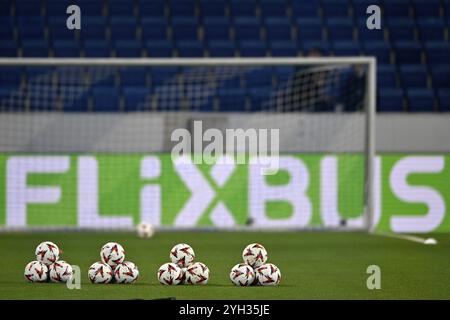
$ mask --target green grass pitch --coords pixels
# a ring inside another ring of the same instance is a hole
[[[0,299],[152,299],[170,297],[178,299],[450,299],[450,234],[439,234],[433,235],[438,241],[438,245],[432,246],[396,239],[380,237],[363,233],[315,233],[311,232],[257,233],[233,233],[213,232],[209,233],[179,232],[158,233],[153,239],[138,239],[133,233],[111,233],[104,232],[90,233],[76,232],[62,233],[0,233],[0,247],[2,255],[0,274]],[[82,285],[80,290],[68,290],[64,284],[42,283],[28,283],[23,276],[24,266],[34,258],[34,250],[38,243],[46,240],[54,241],[64,252],[61,257],[70,263],[80,266],[82,273]],[[246,244],[260,241],[269,252],[269,261],[281,268],[282,282],[278,287],[235,287],[229,280],[230,267],[241,261],[241,253]],[[164,286],[159,284],[156,277],[158,267],[169,260],[169,251],[173,245],[184,241],[193,246],[198,261],[206,263],[211,271],[210,282],[205,286]],[[99,260],[99,248],[108,241],[120,242],[126,250],[126,259],[137,263],[141,275],[136,284],[130,285],[109,284],[96,286],[88,281],[87,270],[92,263]],[[381,290],[368,290],[366,286],[367,275],[366,270],[369,265],[378,265],[381,269]]]

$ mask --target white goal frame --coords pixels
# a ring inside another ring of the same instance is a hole
[[[369,232],[374,231],[374,199],[375,195],[374,178],[374,172],[376,152],[375,142],[376,127],[375,129],[376,106],[376,98],[377,94],[376,85],[376,58],[367,56],[356,56],[354,57],[273,57],[249,58],[0,58],[0,66],[4,67],[9,66],[87,66],[91,67],[96,66],[118,67],[119,66],[140,66],[144,67],[155,66],[190,66],[194,67],[207,66],[283,66],[316,65],[324,64],[337,66],[352,65],[367,65],[366,98],[366,141],[365,145],[366,149],[366,158],[365,171],[366,175],[365,210],[365,229]],[[40,228],[27,227],[26,230],[35,230]],[[236,227],[236,230],[250,229],[248,228]],[[0,226],[0,231],[9,230]],[[344,230],[349,230],[348,226]],[[46,228],[52,230],[56,228]]]

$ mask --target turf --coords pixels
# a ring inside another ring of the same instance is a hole
[[[126,233],[6,233],[0,234],[0,247],[2,254],[0,277],[0,299],[150,299],[172,297],[179,299],[450,299],[450,234],[433,235],[440,243],[436,246],[428,246],[403,240],[375,236],[362,233],[199,233],[160,233],[150,240],[138,239],[134,234]],[[82,286],[80,290],[68,290],[64,284],[40,283],[27,283],[23,277],[24,266],[34,258],[34,250],[38,243],[45,240],[55,241],[64,252],[61,258],[80,267],[82,272]],[[241,260],[241,252],[245,245],[254,242],[261,242],[269,252],[269,260],[281,269],[283,279],[279,287],[235,287],[228,278],[230,268]],[[211,271],[210,282],[205,286],[163,286],[157,282],[156,271],[160,265],[168,261],[170,247],[179,242],[185,242],[192,245],[199,261],[206,263]],[[136,284],[128,285],[110,284],[106,285],[96,285],[89,283],[86,272],[91,264],[99,259],[99,248],[108,241],[117,241],[125,247],[127,260],[137,263],[141,274]],[[381,290],[369,290],[366,285],[368,265],[379,265],[381,269]]]

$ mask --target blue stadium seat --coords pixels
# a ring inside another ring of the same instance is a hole
[[[219,111],[226,112],[231,112],[235,111],[237,112],[241,112],[246,110],[246,97],[245,90],[241,88],[221,88],[218,93],[219,107]]]
[[[110,43],[106,40],[86,40],[84,43],[84,52],[86,57],[110,57],[111,55],[111,47]]]
[[[219,40],[217,41],[210,41],[208,44],[208,51],[210,56],[213,57],[234,57],[236,48],[234,42],[229,40],[225,41]]]
[[[18,67],[2,67],[2,71],[0,74],[0,87],[7,86],[12,86],[17,87],[21,84],[22,78],[22,68]]]
[[[392,18],[407,18],[411,16],[411,13],[410,0],[390,0],[388,1],[384,1],[383,12],[385,17]]]
[[[139,6],[138,4],[139,13],[142,18],[143,19],[149,17],[164,17],[166,12],[165,5],[165,1],[163,0],[150,0],[152,1],[144,0],[139,0]]]
[[[405,88],[427,88],[427,80],[428,76],[426,68],[424,65],[404,65],[400,67],[400,75],[402,83]]]
[[[204,50],[203,43],[202,43],[198,41],[192,41],[186,40],[188,41],[180,41],[177,43],[177,47],[178,53],[180,57],[203,57],[204,55]]]
[[[269,17],[285,17],[287,14],[287,0],[260,0],[260,7],[262,16]]]
[[[408,111],[413,112],[435,112],[435,104],[433,91],[430,89],[407,89],[408,101],[408,107],[409,105]]]
[[[133,1],[113,0],[109,0],[108,3],[108,12],[110,17],[122,16],[125,17],[132,17],[134,14],[134,3]]]
[[[204,18],[207,17],[221,17],[225,16],[226,11],[227,1],[225,0],[201,0],[200,3],[200,10],[201,14]]]
[[[173,36],[175,40],[196,40],[198,37],[198,29],[197,31],[198,23],[196,18],[190,17],[174,17],[172,20],[172,26]]]
[[[171,15],[173,17],[190,17],[195,16],[196,1],[194,0],[171,0],[169,1],[168,2],[169,6]]]
[[[22,55],[25,57],[48,57],[49,55],[49,47],[46,41],[42,40],[24,40],[22,43]]]
[[[390,62],[390,47],[388,43],[384,41],[366,41],[368,42],[363,42],[364,53],[367,55],[371,56],[375,56],[377,59],[377,63],[380,64],[389,64]]]
[[[446,42],[437,42],[431,41],[425,43],[425,47],[427,58],[427,62],[431,65],[435,65],[444,64],[449,62],[450,52],[450,44]]]
[[[87,40],[100,39],[105,39],[106,37],[107,22],[106,19],[100,16],[83,16],[82,25],[80,32],[82,38]]]
[[[50,38],[53,40],[73,40],[75,39],[75,35],[80,32],[77,30],[71,30],[66,27],[66,19],[68,19],[64,16],[53,16],[48,18],[48,27]]]
[[[237,17],[235,20],[234,27],[235,35],[235,39],[240,40],[260,40],[260,28],[261,26],[259,18],[255,17]]]
[[[322,0],[322,7],[324,15],[324,16],[329,17],[348,17],[349,15],[349,1],[347,0]]]
[[[304,55],[306,55],[313,49],[320,49],[322,52],[324,56],[329,55],[330,51],[330,46],[328,42],[320,41],[308,41],[302,44],[302,50]]]
[[[323,35],[322,22],[319,18],[298,18],[296,21],[298,33],[298,40],[301,42],[310,41],[314,40],[315,41],[323,39]]]
[[[115,52],[117,57],[141,57],[142,55],[142,43],[138,40],[117,40],[115,43]]]
[[[15,25],[14,18],[10,17],[0,17],[0,26],[1,24],[0,33],[0,38],[1,42],[8,41],[14,39],[14,33]]]
[[[156,68],[152,68],[149,72],[151,79],[152,86],[158,86],[163,84],[174,79],[175,79],[176,76],[178,72],[178,68],[174,67],[154,67]]]
[[[142,31],[142,40],[162,40],[167,39],[167,29],[168,27],[166,19],[163,17],[148,17],[142,19],[141,23]]]
[[[228,18],[224,17],[215,17],[213,18],[205,18],[203,24],[204,36],[207,41],[218,40],[228,40],[230,36],[230,23]]]
[[[275,77],[276,77],[277,86],[280,86],[285,84],[290,80],[291,80],[293,76],[295,73],[295,68],[291,66],[279,66],[274,68]]]
[[[401,89],[393,88],[386,88],[379,91],[378,96],[377,111],[382,112],[404,112],[403,101],[403,94]]]
[[[447,65],[435,65],[431,67],[432,80],[434,88],[437,89],[449,89],[450,87],[450,64],[445,64]]]
[[[63,102],[63,110],[66,112],[87,112],[89,109],[89,107],[88,92],[83,92],[78,95],[74,96],[74,98]]]
[[[380,89],[382,91],[386,89],[387,88],[393,88],[397,87],[396,74],[396,72],[394,66],[390,65],[381,65],[377,67],[377,85]]]
[[[77,0],[79,1],[75,1],[80,8],[84,17],[91,16],[102,16],[104,12],[104,5],[103,1],[82,0]]]
[[[315,17],[319,17],[320,3],[318,0],[312,0],[308,1],[293,1],[292,4],[293,15],[297,17],[310,18]]]
[[[22,40],[27,39],[45,39],[44,29],[45,25],[43,17],[31,16],[30,17],[24,16],[19,16],[17,19],[17,25],[19,36]]]
[[[364,24],[365,24],[367,13],[367,8],[372,5],[377,5],[381,8],[383,6],[382,3],[383,0],[353,0],[353,14],[356,18],[360,17],[364,17]]]
[[[143,87],[148,86],[149,83],[147,77],[147,70],[144,68],[140,68],[142,67],[136,68],[131,67],[120,70],[119,75],[120,73],[120,82],[122,87]]]
[[[441,41],[445,40],[445,25],[443,20],[437,19],[428,19],[418,20],[420,39],[423,41]]]
[[[292,41],[271,41],[270,43],[271,55],[277,57],[284,57],[297,56],[298,52],[298,50],[297,43]]]
[[[446,18],[450,18],[450,0],[444,0],[445,14],[448,17]]]
[[[17,48],[17,44],[14,42],[6,42],[6,41],[0,43],[0,56],[3,57],[17,57],[18,55]]]
[[[394,44],[394,48],[396,56],[396,64],[412,64],[417,63],[415,64],[421,63],[421,56],[422,52],[421,50],[421,46],[418,42],[400,41]]]
[[[68,6],[76,3],[71,3],[70,1],[54,0],[48,0],[44,2],[45,6],[46,15],[50,18],[59,17],[67,19],[67,17],[66,10]]]
[[[13,9],[12,0],[5,0],[0,2],[0,17],[7,17],[11,15]]]
[[[256,13],[256,1],[254,0],[230,0],[231,15],[235,17],[244,16],[242,17],[254,16]]]
[[[18,0],[15,3],[16,16],[18,17],[22,17],[39,16],[42,14],[42,10],[41,3],[40,1]]]
[[[1,87],[0,88],[0,105],[4,105],[2,103],[2,101],[7,101],[11,99],[11,96],[13,93],[17,88],[18,87],[10,86],[3,86]]]
[[[450,112],[450,89],[440,89],[438,93],[439,98],[440,110],[440,111],[445,112]]]
[[[110,24],[111,38],[116,40],[123,39],[130,40],[136,38],[136,22],[135,18],[129,17],[111,17],[110,20]]]
[[[245,85],[247,89],[262,87],[271,87],[273,83],[273,73],[271,68],[260,68],[244,73],[244,79]]]
[[[440,16],[440,12],[441,4],[440,0],[414,0],[413,2],[413,6],[415,10],[415,13],[416,17],[421,18],[437,18]]]
[[[333,51],[334,55],[339,56],[357,56],[361,54],[361,48],[359,42],[353,41],[337,41],[333,43]]]
[[[127,111],[136,111],[143,110],[143,106],[146,100],[146,99],[150,93],[150,89],[147,87],[127,87],[123,89],[124,106],[124,110]]]
[[[391,41],[415,41],[415,24],[413,20],[404,18],[398,18],[389,22],[389,37]]]
[[[368,29],[366,23],[366,19],[360,19],[357,24],[358,30],[358,38],[362,41],[370,42],[371,41],[384,41],[385,37],[384,32],[385,29],[383,24],[384,20],[383,22],[382,20],[381,29]]]
[[[351,19],[345,18],[331,18],[327,20],[328,35],[328,39],[333,40],[353,40],[354,36],[353,23]]]
[[[167,40],[150,40],[146,42],[147,55],[150,57],[172,57],[173,55],[173,46],[171,42]]]
[[[54,40],[53,43],[52,47],[53,53],[55,57],[79,57],[81,53],[80,46],[78,42],[74,40]]]
[[[114,87],[94,87],[92,90],[92,103],[93,111],[98,112],[115,112],[119,111],[119,95],[118,90]]]
[[[292,40],[291,25],[287,19],[283,18],[267,18],[265,21],[265,27],[267,39],[270,41],[287,41]]]
[[[240,44],[240,53],[242,57],[261,57],[266,56],[267,47],[266,46],[265,42],[258,40],[248,40],[246,41],[241,41]]]
[[[249,96],[251,107],[251,111],[259,111],[264,110],[270,100],[271,90],[270,86],[266,88],[254,88],[249,90]]]

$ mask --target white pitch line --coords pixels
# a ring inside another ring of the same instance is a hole
[[[421,237],[404,234],[389,233],[383,232],[372,232],[373,235],[381,236],[399,239],[410,241],[414,242],[428,245],[433,244],[433,245],[437,244],[436,240],[433,238],[421,238]]]

